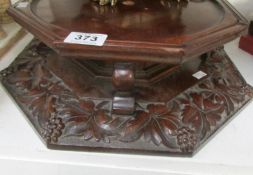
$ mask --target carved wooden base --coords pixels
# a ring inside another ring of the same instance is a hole
[[[199,149],[206,141],[212,135],[252,98],[253,90],[243,79],[222,48],[183,64],[159,81],[148,83],[136,83],[132,91],[135,98],[135,109],[132,115],[116,115],[112,113],[114,88],[110,80],[94,78],[89,71],[72,59],[60,57],[39,41],[35,40],[20,54],[14,63],[0,74],[2,83],[24,112],[49,148],[60,149],[89,150],[101,151],[155,153],[185,155],[191,155]],[[199,69],[208,75],[198,80],[191,75],[199,71]]]

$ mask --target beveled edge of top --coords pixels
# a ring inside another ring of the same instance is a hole
[[[202,54],[221,46],[230,41],[236,38],[247,29],[248,23],[246,19],[238,12],[225,0],[219,0],[219,4],[224,8],[226,13],[228,10],[232,12],[235,19],[236,19],[236,23],[227,25],[222,20],[222,24],[212,28],[209,32],[206,31],[202,34],[192,35],[191,40],[175,45],[161,43],[143,42],[128,42],[111,40],[107,40],[102,47],[91,46],[74,44],[64,43],[65,36],[61,36],[54,32],[55,26],[47,23],[40,19],[34,14],[32,12],[29,4],[24,11],[15,8],[20,1],[16,3],[11,7],[8,10],[9,15],[13,17],[15,21],[21,25],[55,51],[62,56],[65,56],[77,58],[92,59],[102,60],[107,59],[119,61],[136,61],[153,62],[173,64],[177,65],[191,58]]]

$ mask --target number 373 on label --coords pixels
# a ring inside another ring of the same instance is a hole
[[[106,40],[108,36],[109,35],[103,34],[87,33],[76,32],[72,32],[65,38],[64,43],[70,43],[75,44],[88,45],[99,46],[103,46],[103,45]]]

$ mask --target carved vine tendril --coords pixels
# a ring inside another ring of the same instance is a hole
[[[43,46],[38,46],[38,44],[33,44],[26,56],[22,54],[22,58],[13,66],[1,72],[0,77],[2,81],[8,81],[9,88],[17,89],[17,97],[22,103],[27,105],[33,116],[37,121],[36,127],[40,129],[47,142],[57,143],[61,139],[76,136],[80,137],[85,141],[94,140],[98,142],[104,142],[108,143],[116,141],[127,143],[143,140],[157,146],[163,146],[176,151],[180,150],[183,152],[192,152],[200,142],[210,135],[214,128],[221,124],[233,113],[237,110],[237,106],[244,102],[246,96],[252,96],[252,88],[243,83],[237,76],[229,76],[237,74],[232,68],[233,74],[222,70],[220,68],[229,65],[223,59],[219,59],[219,55],[212,56],[209,61],[216,62],[210,65],[217,67],[209,70],[214,70],[224,72],[221,76],[215,72],[209,72],[208,65],[205,71],[212,75],[210,78],[187,90],[182,94],[167,103],[157,104],[145,104],[138,102],[140,109],[136,111],[133,116],[119,117],[111,114],[110,110],[111,106],[111,101],[87,99],[83,99],[77,96],[55,75],[45,66],[47,62],[41,57],[46,57],[47,51],[43,51]],[[42,47],[39,52],[37,47]],[[4,79],[8,76],[8,80]]]

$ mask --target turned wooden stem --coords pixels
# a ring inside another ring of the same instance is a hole
[[[112,111],[114,114],[123,115],[127,115],[132,114],[135,110],[135,99],[132,93],[132,88],[133,90],[135,80],[134,73],[134,67],[132,63],[116,63],[114,66],[114,70],[112,78],[112,83],[116,91],[114,94],[113,98],[113,102]]]

